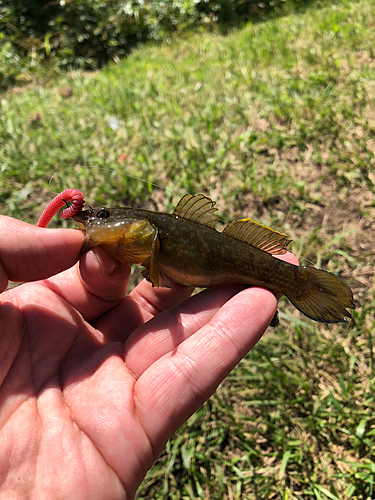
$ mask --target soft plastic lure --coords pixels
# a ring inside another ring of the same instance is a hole
[[[77,214],[82,210],[84,203],[84,197],[81,191],[77,189],[70,188],[63,191],[56,196],[46,207],[41,215],[38,220],[37,225],[39,227],[45,228],[54,216],[59,210],[65,206],[66,208],[60,212],[60,218],[66,219],[70,218]],[[66,205],[71,202],[70,206]]]

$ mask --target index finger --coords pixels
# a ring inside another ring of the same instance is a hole
[[[39,228],[7,216],[0,216],[0,292],[5,291],[9,279],[16,282],[27,281],[33,281],[47,278],[73,266],[78,260],[84,237],[81,231],[70,229],[49,229]]]

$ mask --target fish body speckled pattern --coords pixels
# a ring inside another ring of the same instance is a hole
[[[342,322],[351,317],[348,310],[355,307],[351,289],[345,281],[333,274],[313,267],[299,267],[278,259],[273,256],[285,253],[290,241],[285,234],[273,230],[250,219],[242,219],[230,222],[221,233],[215,229],[216,219],[214,202],[202,194],[196,195],[187,194],[180,201],[172,214],[129,208],[102,208],[83,211],[73,217],[80,228],[87,233],[82,251],[101,245],[113,257],[128,264],[139,263],[145,267],[143,274],[155,286],[173,287],[174,282],[191,286],[208,287],[223,283],[234,283],[264,287],[285,295],[303,314],[316,321],[327,323]]]

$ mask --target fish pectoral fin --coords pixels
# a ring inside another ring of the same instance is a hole
[[[218,219],[215,215],[216,210],[218,209],[214,208],[215,202],[209,198],[202,194],[195,195],[186,194],[178,203],[173,213],[175,215],[207,226],[211,228],[215,228],[215,225]]]
[[[159,264],[159,244],[158,233],[159,232],[155,231],[152,243],[151,250],[150,258],[148,262],[143,264],[147,268],[141,274],[156,287],[165,286],[162,282]]]
[[[239,219],[228,224],[222,232],[226,235],[249,244],[273,255],[281,255],[287,253],[287,247],[291,241],[288,237],[288,235],[275,231],[268,227],[258,223],[251,219]]]
[[[173,288],[173,283],[170,278],[160,271],[159,260],[159,247],[160,245],[157,231],[156,231],[152,242],[150,258],[148,262],[143,264],[147,268],[142,271],[142,275],[146,278],[146,280],[151,282],[153,286],[163,286],[169,288]]]

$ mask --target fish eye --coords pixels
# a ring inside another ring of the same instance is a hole
[[[98,218],[103,219],[109,217],[110,213],[108,209],[104,207],[102,207],[97,210],[96,215]]]

